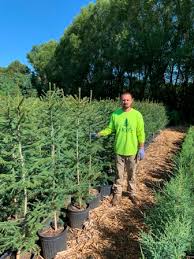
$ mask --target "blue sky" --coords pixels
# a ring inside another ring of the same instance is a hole
[[[25,55],[31,50],[33,45],[38,45],[47,42],[52,39],[59,40],[67,27],[80,12],[81,8],[87,6],[91,2],[95,2],[95,0],[0,0],[0,23],[1,27],[0,34],[1,32],[0,47],[0,67],[5,67],[15,60],[19,60],[21,63],[29,65]]]

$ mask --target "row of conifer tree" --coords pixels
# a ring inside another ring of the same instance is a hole
[[[95,132],[105,127],[108,123],[109,117],[112,111],[116,109],[119,105],[118,101],[106,100],[100,101],[92,100],[92,95],[88,98],[81,98],[81,93],[77,96],[64,96],[60,90],[48,91],[43,98],[25,98],[19,95],[15,97],[5,96],[0,96],[0,202],[0,254],[9,249],[16,251],[38,251],[37,240],[37,231],[41,229],[45,220],[49,217],[56,218],[60,213],[69,194],[70,196],[81,205],[88,196],[88,191],[91,186],[98,186],[107,180],[107,170],[114,169],[113,162],[114,158],[113,143],[114,136],[102,138],[95,141],[91,140],[90,133]],[[167,119],[164,107],[159,104],[146,102],[142,103],[137,102],[134,107],[141,111],[144,117],[145,123],[146,136],[147,140],[157,131],[164,127],[167,123]]]

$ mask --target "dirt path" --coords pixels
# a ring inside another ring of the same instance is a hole
[[[105,199],[99,207],[90,212],[90,219],[86,224],[84,230],[69,230],[70,235],[68,243],[68,250],[57,254],[56,259],[79,259],[77,258],[86,259],[136,259],[140,258],[140,250],[138,240],[138,232],[145,227],[143,221],[143,212],[151,206],[154,202],[154,190],[161,188],[164,182],[169,179],[172,173],[172,160],[173,156],[179,149],[185,135],[184,130],[169,128],[161,132],[149,146],[146,151],[145,159],[138,164],[137,173],[137,195],[138,201],[137,205],[133,205],[127,197],[123,197],[120,205],[115,207],[110,206],[111,197]]]

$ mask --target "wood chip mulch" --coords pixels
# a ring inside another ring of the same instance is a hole
[[[173,157],[181,147],[181,144],[184,139],[186,129],[182,128],[169,128],[160,132],[146,150],[145,156],[144,160],[140,161],[137,166],[136,179],[137,189],[136,193],[137,197],[137,204],[133,204],[128,197],[123,197],[120,205],[112,207],[111,202],[112,197],[105,198],[99,207],[91,211],[90,214],[89,221],[86,222],[83,230],[69,228],[68,233],[68,247],[66,251],[58,253],[55,259],[136,259],[140,259],[140,247],[138,241],[138,234],[140,230],[145,229],[144,220],[144,212],[151,207],[155,203],[154,192],[161,189],[165,181],[170,179],[172,174],[173,162]]]

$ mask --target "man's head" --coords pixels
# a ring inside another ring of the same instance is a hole
[[[127,92],[126,92],[122,94],[121,97],[121,103],[123,110],[127,111],[131,109],[131,106],[133,102],[133,98],[131,93]]]

